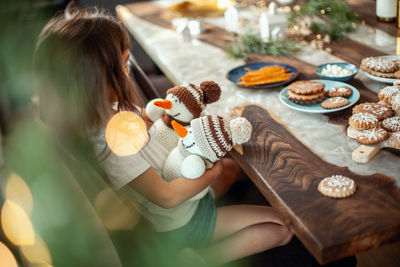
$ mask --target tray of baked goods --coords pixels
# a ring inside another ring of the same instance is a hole
[[[396,154],[400,154],[400,85],[394,85],[390,86],[387,86],[381,89],[378,94],[380,101],[376,103],[371,102],[367,102],[359,104],[353,108],[353,114],[349,119],[349,126],[347,129],[347,135],[351,138],[355,138],[360,145],[353,151],[352,158],[355,162],[362,163],[367,163],[375,156],[377,152],[384,148],[388,148]]]

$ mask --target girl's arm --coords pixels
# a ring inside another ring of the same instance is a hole
[[[203,175],[196,179],[178,178],[172,181],[168,182],[162,179],[151,167],[127,185],[132,187],[136,191],[154,203],[164,208],[172,208],[192,197],[201,191],[209,185],[221,174],[223,166],[222,160],[220,160],[211,168],[205,171]]]

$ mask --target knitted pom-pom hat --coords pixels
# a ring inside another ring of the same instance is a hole
[[[250,138],[252,130],[252,127],[248,120],[244,118],[238,118],[234,119],[229,122],[225,119],[216,115],[208,115],[192,120],[190,124],[192,132],[193,133],[196,145],[204,155],[208,159],[213,162],[224,156],[227,152],[231,150],[233,145],[241,144],[247,142]]]
[[[176,86],[168,90],[167,89],[167,94],[172,94],[181,100],[188,110],[193,114],[194,118],[198,118],[204,109],[206,105],[218,101],[221,94],[221,90],[218,84],[212,81],[206,81],[201,83],[199,87],[191,83],[185,86]]]

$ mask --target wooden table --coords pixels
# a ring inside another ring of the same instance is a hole
[[[221,49],[231,37],[226,31],[211,22],[206,24],[207,31],[190,44],[180,42],[177,34],[170,25],[173,15],[163,9],[161,3],[146,2],[117,7],[117,14],[141,45],[168,77],[177,85],[189,81],[195,83],[210,79],[218,82],[222,88],[222,100],[208,107],[208,112],[228,115],[232,108],[239,105],[236,111],[251,122],[253,126],[253,133],[250,142],[244,145],[241,152],[233,151],[232,156],[245,171],[266,198],[283,216],[286,222],[297,236],[320,263],[325,263],[382,245],[400,239],[400,158],[392,153],[383,150],[367,165],[356,164],[351,159],[351,152],[358,145],[355,141],[348,138],[344,132],[352,109],[326,115],[316,114],[305,114],[291,110],[279,103],[278,96],[280,89],[261,91],[241,89],[231,84],[224,76],[228,70],[244,62],[226,58]],[[357,0],[349,1],[365,20],[366,24],[360,26],[358,32],[349,35],[349,39],[331,44],[332,54],[306,46],[300,54],[293,57],[279,57],[252,55],[249,61],[269,61],[289,64],[301,71],[299,79],[316,79],[315,66],[326,62],[345,61],[358,65],[363,57],[384,55],[395,51],[397,29],[392,25],[376,22],[372,15],[374,0],[363,1],[362,7]],[[342,174],[353,178],[357,185],[357,192],[351,197],[339,200],[322,196],[317,190],[318,183],[324,178],[333,174]],[[361,97],[359,102],[377,101],[377,90],[385,86],[358,74],[350,83],[360,91]],[[362,31],[377,32],[390,44],[380,47],[371,45],[374,40],[373,36],[365,35]]]

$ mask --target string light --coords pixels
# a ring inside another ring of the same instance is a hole
[[[36,235],[34,244],[31,246],[21,246],[20,249],[21,253],[27,260],[28,261],[33,264],[36,263],[43,263],[52,264],[52,260],[50,252],[48,247],[46,243],[37,235]]]
[[[14,267],[18,267],[17,261],[16,260],[10,249],[1,242],[0,243],[0,266]]]
[[[22,208],[23,208],[28,215],[32,214],[33,204],[32,194],[28,186],[24,180],[21,177],[14,173],[12,173],[9,177],[5,187],[4,194],[6,198],[6,199],[11,200],[17,204]]]
[[[142,148],[143,148],[148,138],[146,125],[142,119],[137,115],[133,112],[123,111],[114,115],[108,123],[106,127],[106,141],[109,148],[117,155],[122,156],[126,156],[134,154],[138,152]]]
[[[32,223],[30,219],[24,210],[18,205],[14,202],[10,200],[6,200],[2,208],[1,215],[1,222],[3,229],[6,236],[14,245],[21,245],[19,246],[28,245],[33,245],[35,239],[33,227]]]
[[[324,9],[320,9],[322,10],[320,11],[322,15],[324,15],[326,11]]]

